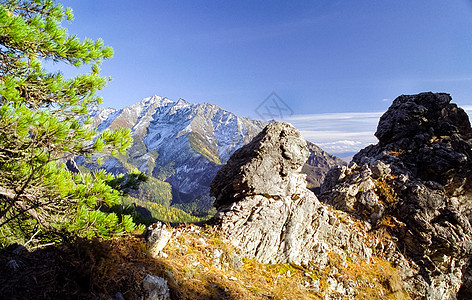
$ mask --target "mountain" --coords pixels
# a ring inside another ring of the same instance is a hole
[[[326,175],[330,169],[336,166],[342,166],[347,165],[344,160],[333,155],[327,153],[314,143],[307,141],[307,147],[310,153],[308,158],[302,169],[302,173],[306,174],[307,187],[311,190],[318,194],[321,186],[324,181]]]
[[[472,286],[472,129],[467,114],[453,103],[449,94],[422,93],[417,95],[401,95],[381,118],[376,132],[379,142],[359,151],[349,165],[332,168],[326,176],[319,197],[306,188],[305,175],[299,173],[311,154],[299,131],[287,123],[271,122],[247,144],[236,150],[220,169],[210,185],[217,213],[202,226],[183,224],[173,227],[160,222],[151,225],[142,235],[105,241],[76,239],[72,244],[50,246],[30,252],[19,244],[0,250],[0,299],[60,298],[109,299],[160,299],[457,299],[471,299]],[[125,168],[132,166],[118,158]]]
[[[147,191],[142,189],[131,196],[167,206],[171,205],[197,215],[204,215],[212,206],[209,190],[210,183],[220,168],[236,150],[254,138],[268,123],[240,117],[213,104],[206,103],[192,104],[182,99],[175,101],[159,96],[152,96],[124,109],[94,108],[91,113],[93,124],[99,131],[120,127],[131,128],[134,141],[126,156],[106,159],[103,167],[113,173],[124,173],[131,169],[136,168],[151,177],[151,183],[147,183]],[[308,175],[310,188],[318,189],[325,175],[332,166],[345,164],[341,160],[322,151],[319,147],[310,143],[311,153],[309,163],[304,170]],[[99,166],[89,166],[95,168]]]

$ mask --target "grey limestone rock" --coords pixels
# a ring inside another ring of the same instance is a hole
[[[254,195],[264,195],[268,197],[284,197],[296,194],[297,187],[305,182],[305,175],[299,173],[309,154],[305,141],[294,127],[285,123],[276,122],[267,126],[247,145],[237,150],[226,164],[218,172],[210,187],[210,194],[216,198],[215,203],[216,208],[230,203],[245,196]]]
[[[170,296],[170,291],[167,282],[164,278],[154,276],[147,274],[143,281],[143,287],[146,292],[146,300],[167,300],[171,299]]]
[[[356,217],[370,222],[374,229],[386,223],[389,234],[394,238],[397,249],[417,266],[417,272],[413,272],[409,266],[403,267],[403,274],[411,273],[415,276],[404,276],[405,281],[414,297],[433,299],[450,299],[463,298],[472,292],[470,258],[472,254],[471,201],[472,188],[471,184],[472,174],[472,129],[466,113],[456,105],[450,103],[451,97],[447,94],[422,93],[417,95],[403,95],[394,100],[393,104],[380,119],[376,134],[379,140],[378,144],[367,147],[354,156],[353,162],[349,167],[339,168],[330,171],[322,187],[321,200],[347,212]],[[398,251],[384,255],[398,265]],[[356,189],[357,193],[350,193]]]
[[[167,227],[164,223],[160,222],[156,222],[148,227],[144,233],[145,238],[147,242],[148,250],[150,256],[154,258],[159,257],[159,255],[170,239],[172,235],[172,229]]]
[[[300,133],[292,126],[285,123],[276,122],[267,126],[247,145],[237,150],[230,159],[219,171],[210,186],[210,194],[216,198],[214,206],[218,208],[248,195],[263,195],[269,197],[284,197],[296,194],[299,186],[305,183],[305,175],[299,173],[309,155],[306,145],[306,141],[302,139]]]
[[[338,253],[344,257],[351,255],[366,260],[370,258],[372,251],[368,246],[367,238],[364,232],[354,225],[355,221],[343,212],[336,212],[329,207],[319,202],[314,193],[307,189],[304,175],[299,173],[308,156],[305,142],[295,128],[288,124],[276,122],[269,125],[251,142],[236,152],[218,173],[211,186],[212,193],[216,198],[215,204],[218,211],[212,222],[217,224],[222,235],[246,256],[253,257],[264,263],[292,262],[297,264],[306,265],[313,263],[324,268],[328,260],[327,253],[330,251]]]

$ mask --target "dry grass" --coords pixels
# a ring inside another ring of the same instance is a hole
[[[65,299],[109,299],[117,292],[122,293],[126,299],[141,299],[145,294],[142,288],[142,279],[148,274],[163,277],[168,281],[172,299],[324,299],[324,295],[336,295],[337,291],[330,288],[330,282],[351,282],[354,289],[351,294],[357,299],[409,299],[402,289],[402,283],[396,270],[386,261],[375,259],[370,263],[360,261],[357,257],[348,257],[344,259],[336,253],[329,253],[329,261],[325,268],[314,266],[303,267],[292,264],[263,265],[252,259],[242,258],[234,248],[223,242],[211,228],[201,228],[193,225],[179,228],[163,251],[164,256],[153,260],[147,255],[144,240],[137,238],[131,238],[102,242],[83,241],[65,248],[39,252],[34,260],[31,256],[23,260],[34,262],[41,259],[50,261],[32,274],[37,266],[22,270],[23,274],[19,273],[17,282],[10,278],[2,283],[4,293],[0,293],[0,298],[11,296],[20,289],[28,292],[14,296],[24,299],[44,299],[48,298]],[[19,281],[25,274],[31,277],[31,280]],[[44,277],[40,276],[44,270],[50,270]],[[343,299],[344,295],[340,292],[337,299]],[[6,289],[5,284],[10,284]]]
[[[350,262],[348,258],[348,263],[343,265],[338,254],[332,253],[330,256],[330,263],[338,269],[339,276],[348,279],[355,280],[358,285],[356,299],[409,299],[409,297],[403,288],[403,284],[397,270],[391,266],[390,262],[374,257],[372,262],[368,263],[362,261],[358,264]]]
[[[397,200],[397,196],[392,187],[391,183],[395,176],[391,175],[387,177],[381,177],[377,179],[374,180],[374,181],[376,188],[376,193],[379,197],[381,202],[388,204],[391,204],[396,202]]]
[[[203,229],[199,232],[182,230],[180,236],[173,239],[163,251],[169,256],[164,259],[167,265],[171,267],[174,281],[180,283],[174,289],[179,290],[179,299],[323,299],[326,294],[336,294],[336,291],[331,290],[328,281],[334,278],[339,282],[351,281],[354,288],[352,292],[356,299],[409,299],[403,288],[401,280],[396,269],[391,266],[389,262],[376,258],[371,263],[363,262],[358,257],[342,259],[337,253],[329,253],[329,261],[326,268],[320,269],[315,266],[305,267],[289,264],[263,265],[252,259],[244,258],[241,266],[237,269],[232,262],[232,257],[238,253],[234,248],[224,243],[209,229]],[[219,259],[215,259],[215,251],[221,254]],[[188,288],[191,292],[185,293]]]

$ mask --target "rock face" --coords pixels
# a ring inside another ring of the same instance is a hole
[[[472,143],[468,140],[472,137],[472,130],[466,113],[455,105],[450,103],[451,97],[447,94],[422,93],[417,95],[403,95],[397,98],[385,114],[381,117],[376,134],[379,140],[378,144],[367,147],[354,156],[353,161],[349,166],[332,169],[327,176],[322,188],[321,200],[349,213],[357,218],[369,222],[374,229],[383,225],[396,243],[397,251],[383,254],[386,258],[396,263],[400,252],[412,262],[414,268],[403,267],[404,280],[412,294],[417,297],[431,299],[455,299],[456,297],[465,299],[472,294],[471,283],[470,257],[472,253],[471,198]]]
[[[295,128],[287,124],[276,123],[268,126],[247,145],[236,151],[228,162],[219,172],[211,184],[211,195],[216,196],[215,207],[219,207],[241,197],[256,195],[263,195],[267,197],[287,197],[295,194],[298,187],[304,183],[305,175],[298,174],[309,155],[305,142]]]
[[[375,135],[380,140],[377,145],[367,147],[356,155],[353,160],[359,162],[365,157],[371,157],[375,159],[380,159],[388,163],[392,162],[396,172],[409,175],[424,181],[434,181],[441,184],[450,193],[461,192],[465,189],[470,190],[470,184],[472,160],[471,144],[469,140],[472,136],[472,129],[467,114],[455,104],[450,103],[451,97],[447,94],[422,93],[417,95],[403,95],[397,98],[389,109],[381,118]]]
[[[291,262],[304,265],[313,264],[323,267],[327,264],[329,251],[339,253],[345,260],[348,255],[364,260],[368,260],[372,252],[368,245],[367,238],[362,224],[358,224],[345,213],[334,211],[329,207],[319,202],[315,195],[306,188],[305,175],[299,173],[309,155],[305,142],[294,127],[284,123],[276,122],[269,125],[247,145],[236,151],[231,157],[228,162],[218,173],[211,185],[211,194],[216,197],[215,205],[218,211],[212,222],[219,228],[219,232],[233,245],[241,250],[244,255],[255,258],[264,263]]]

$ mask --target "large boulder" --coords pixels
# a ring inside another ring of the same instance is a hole
[[[299,173],[309,156],[306,142],[294,127],[286,123],[276,122],[267,126],[247,145],[237,150],[230,159],[219,171],[211,184],[210,194],[216,198],[215,204],[217,208],[231,203],[245,196],[262,195],[269,197],[284,197],[296,194],[299,187],[305,184],[305,175]]]
[[[466,113],[454,104],[450,103],[451,97],[447,94],[422,93],[417,95],[403,95],[394,100],[393,104],[381,118],[376,133],[380,143],[365,148],[355,155],[349,167],[335,168],[330,171],[322,187],[321,200],[370,223],[374,229],[386,224],[388,233],[396,239],[397,247],[410,260],[418,266],[417,275],[407,280],[415,287],[417,297],[432,299],[454,299],[458,296],[472,293],[469,261],[472,254],[472,238],[471,215],[472,144],[469,140],[472,136],[472,129]],[[395,257],[386,257],[394,261]]]
[[[263,263],[271,263],[292,262],[298,264],[314,263],[321,267],[326,266],[329,252],[339,253],[343,257],[357,257],[362,260],[369,260],[372,252],[368,245],[367,236],[364,231],[358,229],[363,227],[343,212],[335,212],[329,207],[319,202],[314,193],[306,188],[305,175],[299,173],[309,155],[305,142],[298,131],[289,124],[276,122],[269,125],[251,142],[234,153],[226,164],[218,173],[211,185],[211,194],[216,197],[215,206],[219,210],[211,222],[217,225],[222,236],[246,255],[257,259]],[[341,214],[343,222],[339,220]]]
[[[375,134],[379,140],[378,144],[367,147],[354,156],[354,161],[358,163],[364,163],[366,159],[377,159],[389,163],[396,169],[397,173],[406,174],[425,181],[435,181],[444,186],[451,194],[465,188],[470,190],[470,179],[472,175],[472,154],[470,138],[472,137],[472,129],[467,114],[455,104],[450,103],[451,99],[450,95],[442,93],[422,93],[417,95],[403,95],[396,98],[390,108],[381,117]]]

